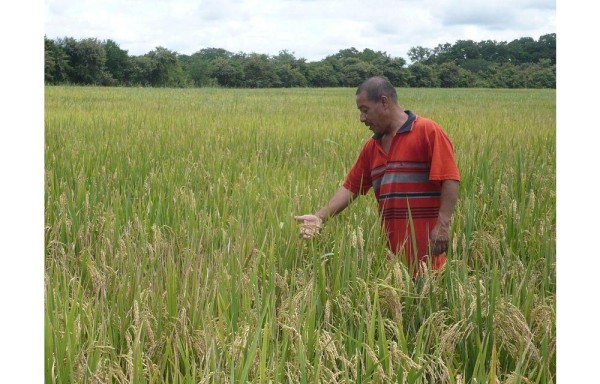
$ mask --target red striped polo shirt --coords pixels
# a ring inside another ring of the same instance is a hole
[[[381,135],[375,135],[367,141],[343,184],[346,189],[358,194],[365,194],[373,187],[391,250],[396,253],[404,251],[408,262],[411,266],[416,255],[420,261],[427,261],[429,234],[436,223],[440,206],[441,180],[461,180],[455,160],[452,143],[439,125],[432,120],[416,115],[410,111],[406,111],[409,117],[405,124],[398,130],[392,141],[388,155],[384,152],[381,142]],[[434,269],[440,269],[445,262],[445,253],[431,258],[431,263]]]

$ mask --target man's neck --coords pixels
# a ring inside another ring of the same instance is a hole
[[[404,124],[408,119],[408,115],[405,111],[398,107],[398,111],[395,114],[391,120],[390,124],[388,125],[389,129],[387,131],[384,135],[388,139],[393,137],[396,133]]]

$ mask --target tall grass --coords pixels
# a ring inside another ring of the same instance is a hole
[[[452,90],[398,89],[403,106],[440,122],[453,141],[462,178],[460,194],[452,226],[452,243],[445,271],[414,282],[398,258],[388,256],[373,196],[362,198],[326,226],[319,238],[302,242],[291,216],[316,210],[337,189],[370,133],[359,122],[352,89],[272,90],[180,90],[47,87],[45,105],[45,376],[48,383],[92,382],[173,383],[387,382],[414,383],[554,383],[556,366],[555,289],[555,90]]]

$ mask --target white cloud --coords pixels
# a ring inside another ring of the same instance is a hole
[[[521,37],[532,37],[536,39],[541,35],[556,32],[554,1],[548,0],[507,0],[500,2],[485,0],[408,0],[377,3],[354,0],[244,0],[240,1],[228,0],[156,0],[152,1],[130,0],[48,0],[45,4],[45,32],[49,38],[68,37],[78,38],[95,37],[101,40],[112,39],[132,55],[145,54],[159,45],[186,55],[208,47],[223,48],[232,52],[276,54],[284,49],[310,61],[319,60],[340,50],[352,47],[359,49],[369,48],[386,52],[395,57],[405,57],[410,47],[421,46],[432,48],[443,43],[452,43],[460,39],[509,41]]]

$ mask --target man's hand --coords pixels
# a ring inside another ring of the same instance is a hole
[[[300,222],[300,236],[304,239],[310,239],[319,234],[320,229],[322,228],[323,220],[319,216],[311,214],[299,216],[294,216],[294,219]]]
[[[448,250],[449,242],[449,229],[447,225],[443,226],[438,223],[433,229],[430,234],[429,240],[429,244],[431,255],[436,256]]]
[[[441,203],[437,222],[430,234],[429,242],[430,254],[436,256],[448,250],[449,242],[449,229],[452,215],[458,196],[459,182],[455,180],[444,180],[442,183],[441,198]]]

